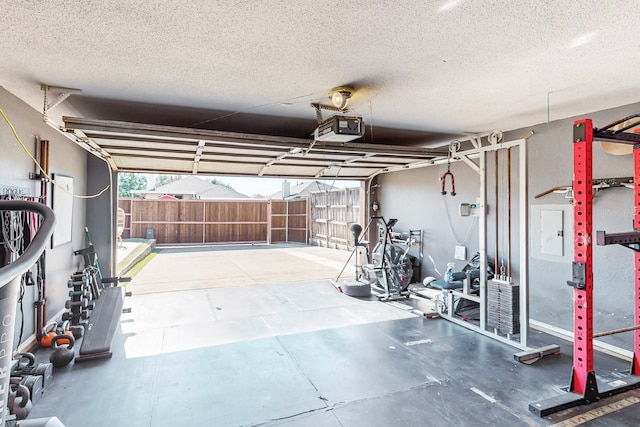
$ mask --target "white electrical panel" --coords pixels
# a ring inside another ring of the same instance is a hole
[[[564,255],[564,231],[563,210],[540,210],[540,253],[545,255],[560,256],[560,257]]]

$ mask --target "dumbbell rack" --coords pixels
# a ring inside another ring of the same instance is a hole
[[[65,302],[65,307],[68,311],[62,314],[62,320],[68,320],[72,326],[76,326],[80,325],[89,318],[89,314],[93,307],[93,299],[97,298],[97,294],[94,298],[95,288],[95,277],[90,268],[86,268],[81,272],[72,273],[67,284],[69,291],[69,295],[70,299]]]
[[[623,385],[613,387],[608,384],[598,385],[594,368],[593,291],[594,284],[593,267],[593,245],[622,244],[635,250],[634,316],[634,325],[640,325],[640,243],[640,134],[624,132],[636,125],[627,126],[623,123],[640,115],[634,115],[619,120],[600,129],[594,128],[591,119],[576,120],[573,127],[574,177],[573,187],[574,197],[574,247],[573,278],[567,283],[574,288],[574,331],[573,366],[569,393],[536,402],[529,405],[530,411],[542,417],[570,408],[595,402],[601,399],[640,387],[640,329],[634,329],[634,344],[630,375],[616,382]],[[608,235],[604,232],[596,232],[596,239],[593,238],[593,140],[613,142],[633,145],[634,191],[634,207],[633,232],[612,234]],[[622,125],[621,129],[615,130],[617,125]]]

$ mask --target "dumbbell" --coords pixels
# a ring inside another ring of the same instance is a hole
[[[65,303],[65,308],[67,309],[71,309],[69,308],[74,307],[87,308],[89,304],[89,300],[85,298],[82,299],[78,301],[67,300]]]
[[[43,387],[49,386],[53,376],[53,365],[50,363],[40,363],[36,364],[35,357],[32,353],[18,353],[15,359],[17,363],[15,369],[12,369],[11,375],[14,376],[18,375],[21,376],[38,376],[42,377],[42,383]]]
[[[86,280],[77,280],[70,279],[67,283],[68,288],[79,288],[86,287]]]
[[[83,324],[79,324],[77,325],[73,325],[69,327],[69,329],[76,340],[80,339],[83,336],[84,332],[84,326]]]
[[[84,311],[93,310],[95,305],[95,301],[87,299],[86,297],[81,300],[77,301],[67,300],[65,303],[65,308],[69,310],[73,314],[78,314]],[[66,318],[62,320],[67,320]]]
[[[71,321],[72,324],[78,324],[80,321],[85,320],[89,318],[89,313],[85,311],[83,311],[78,313],[64,312],[62,315],[62,319]]]
[[[69,293],[69,297],[84,297],[88,296],[89,293],[87,289],[83,289],[79,290],[70,290]]]

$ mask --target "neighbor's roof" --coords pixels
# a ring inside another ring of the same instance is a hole
[[[189,176],[158,187],[151,191],[152,193],[175,194],[191,194],[195,195],[199,192],[209,189],[214,185],[210,182],[202,179],[196,176]]]
[[[233,189],[220,185],[216,184],[212,184],[213,186],[206,190],[197,193],[197,197],[201,199],[208,199],[239,198],[249,198],[249,196],[238,192]]]
[[[316,191],[326,191],[335,188],[331,185],[324,183],[320,181],[312,181],[290,186],[290,193],[288,198],[294,197],[307,196]],[[282,190],[277,192],[270,195],[269,198],[274,199],[284,199]]]
[[[248,198],[248,196],[222,185],[215,184],[195,176],[188,176],[186,177],[155,188],[151,190],[146,190],[132,191],[132,193],[141,194],[185,195],[191,195],[195,198],[213,199],[214,198]]]

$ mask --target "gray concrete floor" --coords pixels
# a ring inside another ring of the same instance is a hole
[[[204,249],[185,248],[162,251],[130,285],[134,295],[124,302],[133,312],[123,315],[113,345],[113,359],[76,363],[56,371],[54,382],[35,406],[31,417],[56,415],[69,427],[92,426],[339,426],[621,426],[640,425],[640,392],[636,391],[604,400],[595,407],[580,407],[546,418],[537,418],[527,410],[529,403],[564,393],[562,387],[568,385],[571,368],[571,344],[560,342],[563,353],[525,366],[512,360],[516,349],[441,319],[427,319],[387,303],[352,298],[338,292],[328,280],[288,281],[285,274],[279,283],[256,284],[242,281],[242,286],[222,286],[216,275],[219,258],[240,260],[260,268],[242,270],[251,277],[262,277],[274,261],[267,262],[270,256],[286,258],[277,265],[301,264],[311,258],[275,247],[269,255],[253,248]],[[629,364],[612,357],[597,355],[597,368],[602,382],[616,381]],[[326,266],[327,279],[336,274],[331,257],[321,262],[313,252],[311,261]],[[539,333],[531,334],[535,346],[558,341]],[[192,262],[199,266],[199,272],[182,270]],[[135,292],[156,287],[166,289],[161,292]],[[48,355],[44,351],[37,354],[40,360]],[[209,280],[214,286],[203,286]]]

